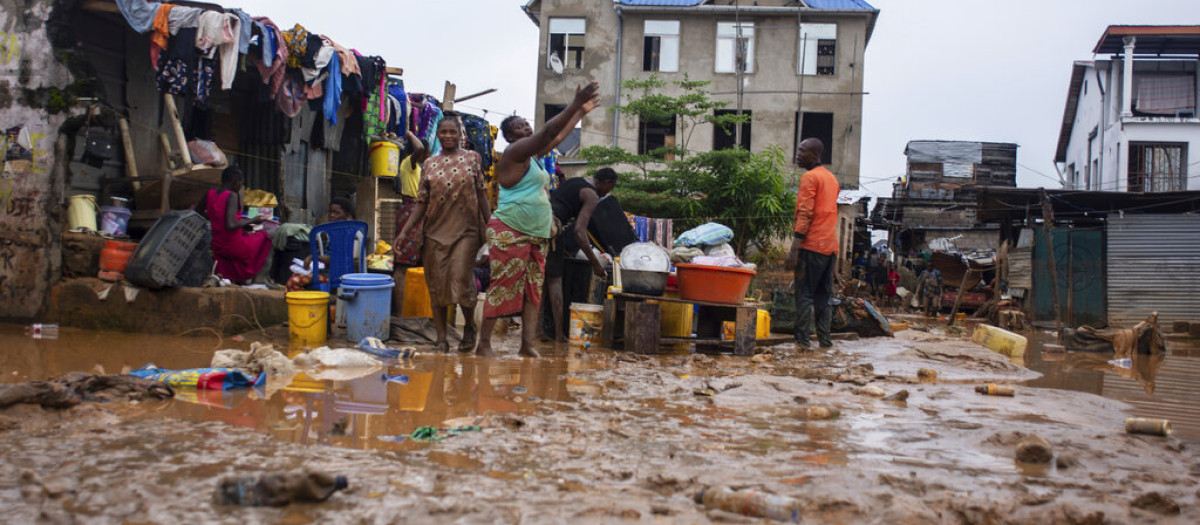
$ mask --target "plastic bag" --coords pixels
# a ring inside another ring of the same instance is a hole
[[[685,232],[675,241],[675,245],[692,246],[711,246],[723,244],[730,242],[733,238],[733,233],[731,229],[718,223],[710,222],[689,230]]]
[[[188,142],[188,149],[194,164],[203,164],[218,168],[227,166],[227,160],[225,155],[215,143],[210,141],[199,139],[195,139]]]
[[[732,246],[727,243],[707,247],[704,251],[704,255],[715,257],[738,257]]]

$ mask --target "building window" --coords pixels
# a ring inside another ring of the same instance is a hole
[[[672,116],[669,122],[665,124],[643,121],[639,122],[638,149],[638,155],[653,155],[662,160],[674,160],[674,155],[655,150],[666,147],[673,147],[677,144],[675,139],[676,127],[675,116]]]
[[[834,75],[836,71],[836,40],[837,28],[836,24],[800,24],[800,46],[798,70],[802,75]]]
[[[717,26],[717,34],[715,60],[715,73],[733,73],[738,71],[747,73],[754,72],[754,23],[719,22]]]
[[[676,21],[654,21],[646,20],[644,25],[643,71],[678,72],[680,23]]]
[[[1161,192],[1186,190],[1187,143],[1149,143],[1129,142],[1128,178],[1128,192]]]
[[[552,119],[560,113],[566,109],[567,105],[561,104],[544,104],[544,116],[543,125]]]
[[[582,69],[586,20],[581,18],[549,18],[549,39],[547,55],[547,68],[552,68],[552,64],[556,59],[562,63],[564,69]]]
[[[809,138],[817,138],[824,144],[824,150],[820,162],[825,165],[831,164],[834,145],[833,140],[833,131],[834,113],[804,112],[801,126],[799,126],[801,133],[796,139],[797,147],[802,140]]]
[[[741,126],[741,138],[740,147],[746,150],[750,150],[751,140],[751,122],[729,125],[727,129],[714,125],[712,150],[730,149],[739,143],[736,142],[736,128]],[[721,109],[723,110],[715,110],[715,116],[719,117],[725,115],[733,115],[738,112],[734,110]],[[752,116],[752,111],[743,109],[742,114],[748,116]]]
[[[1067,187],[1070,189],[1079,189],[1077,185],[1078,181],[1078,172],[1076,171],[1075,164],[1071,162],[1066,169],[1066,173],[1068,178],[1068,182]]]
[[[1150,74],[1135,75],[1133,109],[1135,115],[1142,116],[1194,117],[1196,113],[1196,101],[1195,74],[1190,72],[1184,75]]]

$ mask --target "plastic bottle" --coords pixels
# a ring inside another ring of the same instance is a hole
[[[386,382],[394,382],[403,385],[407,385],[410,381],[410,377],[405,374],[401,374],[391,375],[384,373],[382,376],[382,380]]]
[[[986,395],[1012,397],[1015,395],[1015,391],[1013,387],[1004,385],[990,384],[977,386],[975,388],[975,392]]]
[[[762,517],[785,522],[798,522],[800,514],[800,505],[798,500],[782,496],[750,490],[735,491],[724,487],[706,489],[696,494],[695,501],[704,505],[709,508],[718,509],[747,516]]]
[[[294,502],[317,502],[325,500],[338,490],[345,489],[348,485],[347,478],[343,476],[335,476],[321,472],[293,472],[280,474],[266,474],[255,477],[225,477],[219,482],[215,496],[216,503],[226,505],[257,506],[284,506]]]
[[[56,324],[48,324],[36,323],[25,327],[25,334],[36,339],[57,339],[59,334],[59,326]]]

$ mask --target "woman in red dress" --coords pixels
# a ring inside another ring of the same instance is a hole
[[[216,264],[216,275],[242,285],[255,278],[266,266],[272,245],[269,234],[262,230],[249,232],[251,226],[261,224],[265,218],[260,216],[252,219],[239,217],[242,205],[239,193],[243,185],[244,175],[240,168],[231,165],[222,172],[222,188],[209,190],[201,204],[212,226],[212,254]]]

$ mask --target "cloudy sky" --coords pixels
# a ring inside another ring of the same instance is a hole
[[[1109,24],[1200,24],[1200,3],[1195,0],[867,0],[882,10],[866,56],[862,162],[861,181],[880,196],[890,194],[890,181],[904,172],[904,145],[911,139],[933,139],[1011,142],[1020,144],[1018,185],[1029,187],[1059,187],[1053,160],[1072,61],[1091,59],[1091,50]],[[480,114],[485,108],[494,123],[510,112],[533,115],[536,75],[537,29],[520,9],[526,0],[349,0],[338,2],[297,2],[293,0],[253,0],[242,5],[251,14],[269,16],[282,28],[298,22],[345,45],[383,56],[391,65],[403,67],[409,90],[441,94],[444,80],[455,81],[460,96],[493,87],[499,92],[460,104],[467,110]]]

